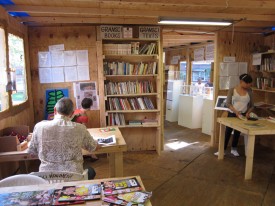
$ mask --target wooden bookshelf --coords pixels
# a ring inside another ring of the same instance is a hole
[[[128,146],[128,150],[132,151],[145,150],[156,150],[159,154],[163,147],[162,132],[162,90],[162,56],[161,58],[162,51],[160,43],[160,39],[140,39],[135,37],[124,39],[101,39],[102,46],[102,61],[103,77],[104,83],[101,89],[103,90],[105,105],[104,111],[102,111],[105,115],[104,126],[119,126]],[[150,119],[157,120],[156,124],[137,125],[133,123],[129,125],[129,121],[135,122],[141,121],[144,119]],[[134,36],[139,36],[135,31],[139,28],[134,26]],[[126,48],[120,52],[119,48]],[[111,47],[111,51],[107,50]],[[130,44],[132,47],[130,51]]]

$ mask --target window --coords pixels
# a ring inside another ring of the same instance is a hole
[[[6,48],[5,33],[4,29],[0,27],[0,112],[8,109],[9,107],[9,96],[7,91],[6,90],[7,81],[7,77],[6,58]]]
[[[203,62],[192,62],[192,75],[191,79],[192,83],[196,83],[200,77],[203,83],[206,83],[209,79],[210,81],[211,73],[211,62],[205,61],[201,61]]]
[[[19,37],[12,34],[8,35],[9,57],[9,65],[8,78],[11,84],[10,86],[10,90],[12,90],[12,105],[16,105],[20,104],[24,102],[28,99],[27,94],[26,71],[25,62],[24,43],[23,39]]]
[[[184,81],[185,83],[186,81],[187,75],[186,62],[187,61],[181,61],[180,64],[180,79]]]

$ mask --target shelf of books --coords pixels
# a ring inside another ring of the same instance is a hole
[[[161,50],[159,38],[154,39],[138,38],[139,34],[135,34],[135,29],[138,33],[140,27],[133,28],[134,38],[102,39],[104,84],[106,126],[113,126],[115,125],[119,127],[126,141],[129,150],[155,150],[159,153],[162,147],[161,134],[161,94],[162,90],[161,85],[161,73],[159,70],[162,66],[160,55]]]

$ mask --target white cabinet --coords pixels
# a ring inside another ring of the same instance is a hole
[[[213,125],[214,107],[214,103],[213,99],[209,99],[205,98],[206,99],[203,99],[202,119],[202,133],[207,134],[211,136],[213,131]]]
[[[199,95],[200,96],[195,96],[185,95],[181,94],[179,97],[179,105],[178,120],[178,124],[180,125],[191,129],[200,128],[202,127],[202,114],[203,100],[203,96]]]
[[[180,95],[183,83],[183,80],[168,80],[167,90],[166,107],[166,120],[171,122],[175,122],[178,121],[178,111],[179,99],[179,95]]]

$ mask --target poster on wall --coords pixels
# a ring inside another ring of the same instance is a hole
[[[97,89],[96,82],[78,82],[74,83],[74,95],[76,99],[76,108],[78,109],[82,108],[81,105],[82,100],[85,98],[89,98],[93,100],[93,104],[90,109],[93,110],[99,110],[99,99],[97,93]]]
[[[57,101],[62,98],[65,97],[69,97],[69,90],[66,88],[61,88],[59,89],[47,89],[45,95],[45,101],[46,99],[45,112],[44,119],[47,120],[52,120],[54,117],[54,107]]]

